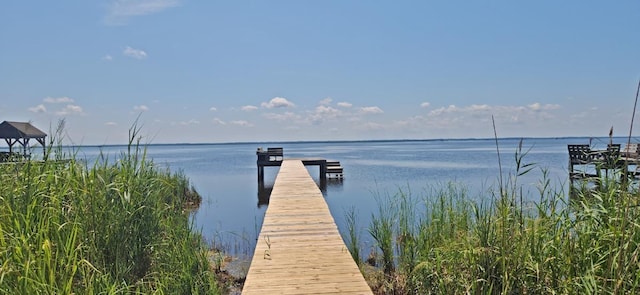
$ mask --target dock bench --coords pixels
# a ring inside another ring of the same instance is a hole
[[[339,178],[339,179],[343,178],[343,168],[340,163],[339,161],[331,161],[327,160],[326,163],[326,171],[327,175],[331,178]]]

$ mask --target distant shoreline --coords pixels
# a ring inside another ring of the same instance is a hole
[[[431,142],[454,141],[472,141],[495,140],[494,138],[487,137],[485,138],[448,138],[426,139],[382,139],[360,140],[336,140],[282,141],[249,141],[245,142],[241,141],[235,142],[202,142],[190,143],[186,142],[182,143],[155,143],[141,144],[141,146],[173,146],[186,145],[190,146],[227,145],[254,145],[258,146],[292,144],[312,144],[327,143],[331,144],[338,143],[364,143],[368,142],[373,143],[404,142]],[[591,139],[608,140],[609,138],[605,136],[598,137],[586,136],[562,136],[558,137],[501,137],[497,140],[520,140],[551,139],[562,140],[569,139],[586,140]],[[127,146],[127,144],[87,144],[85,145],[65,145],[62,147],[90,147],[94,148],[109,147],[120,147]],[[628,136],[614,136],[613,140],[627,140]],[[0,145],[0,150],[8,149],[8,147]]]
[[[158,143],[140,144],[143,146],[166,146],[189,145],[193,146],[216,145],[247,145],[251,144],[256,145],[294,144],[336,143],[357,143],[370,142],[374,143],[395,142],[427,142],[450,141],[467,141],[496,140],[493,138],[488,137],[484,138],[447,138],[425,139],[382,139],[360,140],[311,140],[307,141],[303,140],[299,141],[256,141],[220,142],[204,142],[190,143],[186,142],[182,143]],[[556,139],[560,140],[567,139],[610,139],[605,136],[598,137],[586,136],[561,136],[559,137],[501,137],[497,140],[544,139]],[[76,145],[64,146],[67,147],[110,147],[127,146],[127,144],[105,144],[103,145],[89,144],[87,145]],[[614,136],[613,139],[616,140],[627,139],[627,136]]]

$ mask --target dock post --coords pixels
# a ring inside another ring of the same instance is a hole
[[[258,198],[257,207],[260,208],[263,206],[268,206],[270,197],[273,187],[267,187],[264,182],[259,182],[258,185],[258,194],[257,192]]]
[[[263,184],[264,182],[264,166],[259,164],[258,165],[258,182],[259,184]]]
[[[320,171],[320,180],[326,182],[327,166],[326,160],[324,160],[320,163],[319,167]]]

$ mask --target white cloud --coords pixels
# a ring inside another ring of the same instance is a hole
[[[425,132],[434,132],[434,130],[446,130],[446,132],[455,132],[459,134],[466,134],[463,136],[475,136],[488,130],[489,135],[492,127],[491,118],[494,117],[496,124],[501,125],[502,129],[521,130],[527,127],[540,126],[553,125],[559,117],[556,110],[560,107],[559,105],[534,103],[527,105],[502,105],[474,104],[463,106],[450,105],[445,107],[441,107],[431,110],[427,115],[410,117],[405,120],[394,122],[395,126],[405,128],[402,130],[413,130],[419,134]]]
[[[449,113],[457,111],[459,109],[454,105],[450,105],[447,107],[441,107],[437,109],[431,111],[429,114],[435,116],[445,113]]]
[[[587,111],[582,111],[582,112],[570,115],[570,119],[575,120],[577,119],[582,120],[585,118],[592,116],[592,113]]]
[[[260,106],[267,108],[277,108],[292,107],[296,106],[291,102],[289,101],[285,98],[280,97],[276,97],[267,102],[263,102]]]
[[[244,105],[246,106],[242,106],[241,109],[243,111],[248,111],[246,112],[257,110],[258,108],[258,107],[251,105]]]
[[[255,126],[251,123],[247,121],[243,120],[234,120],[229,122],[230,124],[245,127],[252,127]]]
[[[215,107],[210,107],[210,109],[208,110],[213,111],[217,111],[217,108]]]
[[[474,104],[470,106],[467,108],[471,111],[487,111],[491,110],[491,107],[489,105],[485,104],[480,105]]]
[[[104,125],[109,126],[115,126],[119,125],[117,123],[112,121],[108,121],[107,123],[106,121]]]
[[[558,104],[546,104],[544,108],[546,110],[554,110],[559,109],[562,107]]]
[[[127,23],[129,18],[139,16],[147,15],[159,12],[168,8],[177,7],[181,2],[177,0],[111,0],[107,7],[107,13],[104,20],[107,25],[123,25]]]
[[[61,97],[55,98],[51,97],[47,97],[43,99],[43,102],[52,104],[55,103],[73,103],[74,101],[74,100],[68,97]]]
[[[540,103],[537,102],[529,105],[528,106],[529,108],[535,111],[540,110],[542,107]]]
[[[556,104],[547,104],[543,105],[537,102],[526,106],[530,109],[534,111],[549,110],[559,109],[560,107],[560,105]]]
[[[561,105],[555,104],[546,104],[534,103],[524,106],[495,105],[481,104],[474,104],[463,107],[458,107],[454,105],[450,105],[447,107],[440,107],[429,112],[429,116],[440,116],[448,114],[459,114],[480,115],[493,114],[497,116],[500,115],[509,115],[513,120],[517,120],[520,116],[516,115],[521,113],[533,115],[534,113],[540,115],[544,113],[541,111],[551,111],[559,109]]]
[[[46,113],[47,109],[46,108],[43,104],[36,105],[38,106],[28,108],[29,111],[35,113]]]
[[[360,108],[360,110],[362,113],[369,114],[380,114],[385,112],[380,108],[376,106],[370,106],[368,107],[364,107]]]
[[[352,104],[348,102],[339,102],[338,101],[337,106],[345,108],[349,108],[352,107]]]
[[[318,105],[314,110],[308,117],[312,123],[317,124],[330,120],[334,120],[342,115],[342,112],[339,110],[330,106],[322,105]]]
[[[62,109],[56,112],[56,114],[62,116],[74,114],[83,114],[83,108],[77,105],[69,104]]]
[[[108,61],[112,61],[113,59],[113,57],[112,56],[107,54],[108,55],[103,56],[102,59]]]
[[[123,55],[134,58],[139,59],[143,59],[147,57],[147,53],[144,51],[139,49],[135,49],[129,46],[127,46],[123,51]]]
[[[347,113],[341,110],[325,104],[321,104],[312,110],[308,110],[303,113],[297,113],[289,111],[282,113],[266,113],[263,115],[266,119],[284,122],[288,122],[289,124],[308,125],[310,124],[317,125],[327,121],[337,121],[344,117]]]
[[[302,129],[300,126],[290,125],[288,125],[283,128],[283,129],[289,131],[298,131]]]
[[[149,108],[145,105],[137,105],[133,107],[133,110],[137,112],[145,112],[149,110]]]
[[[272,113],[268,113],[264,114],[264,117],[268,119],[280,121],[297,121],[301,119],[301,116],[296,114],[292,112],[286,112],[282,114]]]
[[[218,118],[215,118],[211,121],[215,124],[220,125],[227,125],[225,124],[227,123],[222,120]]]
[[[325,115],[331,118],[334,118],[340,114],[341,114],[341,111],[332,107],[328,106],[321,105],[321,106],[316,107],[315,112],[315,114],[318,114]]]
[[[319,102],[320,105],[327,105],[331,104],[332,100],[332,98],[328,97],[324,99]]]
[[[200,123],[198,120],[192,119],[188,121],[182,121],[177,124],[184,126],[193,125],[201,124]]]
[[[383,130],[387,128],[387,126],[379,123],[373,122],[363,122],[353,126],[357,129],[369,131],[378,131]]]
[[[431,104],[428,102],[424,102],[420,104],[420,107],[423,108],[428,108]]]

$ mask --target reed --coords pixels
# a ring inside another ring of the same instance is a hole
[[[67,157],[59,146],[51,145],[43,160],[0,165],[0,254],[0,294],[85,294],[122,293],[209,294],[218,292],[206,255],[207,248],[199,234],[194,231],[184,208],[194,195],[184,174],[171,172],[157,167],[146,155],[145,149],[134,141],[135,129],[128,150],[112,164],[104,156],[90,164],[83,163],[72,156],[68,161],[59,161]]]
[[[362,262],[360,252],[360,238],[359,231],[357,227],[359,223],[355,207],[351,207],[346,214],[346,221],[348,229],[347,242],[347,246],[349,250],[352,257],[358,266],[360,266]]]
[[[452,183],[435,187],[418,196],[407,190],[399,190],[397,194],[378,199],[379,210],[372,218],[369,233],[375,241],[382,272],[386,274],[384,282],[371,282],[376,293],[441,294],[536,294],[544,293],[577,294],[632,294],[640,292],[640,227],[637,222],[640,217],[638,185],[603,178],[598,188],[577,188],[570,199],[563,188],[553,187],[545,170],[525,161],[527,152],[520,145],[516,151],[516,170],[502,181],[502,187],[489,190],[485,196],[470,198],[462,184]],[[542,176],[533,192],[526,193],[518,178],[536,169],[540,169]]]
[[[381,253],[378,257],[382,257],[380,263],[383,267],[384,273],[388,276],[392,275],[395,269],[394,260],[394,229],[395,211],[391,202],[384,202],[378,197],[379,210],[378,215],[373,217],[369,229],[369,233],[374,240]]]

